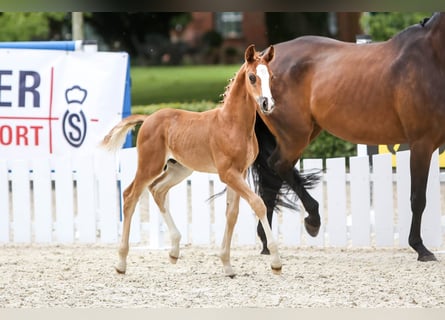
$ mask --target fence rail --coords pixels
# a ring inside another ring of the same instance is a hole
[[[130,183],[136,169],[136,149],[122,149],[118,157],[102,152],[72,162],[70,158],[39,159],[10,161],[0,160],[0,243],[117,243],[121,230],[122,189]],[[309,245],[314,246],[351,246],[406,247],[411,217],[409,197],[409,150],[397,153],[397,167],[393,169],[390,155],[374,155],[370,166],[368,157],[350,157],[348,169],[345,158],[326,159],[326,168],[321,159],[305,159],[300,166],[304,169],[324,169],[322,182],[309,192],[319,201],[322,226],[319,235],[315,238],[308,236],[303,227],[304,210],[297,214],[283,207],[274,217],[273,232],[282,245],[291,246]],[[213,194],[222,190],[224,186],[216,175],[196,173],[170,191],[168,205],[182,236],[181,244],[209,245],[220,245],[225,223],[225,197],[220,197],[211,202],[206,200]],[[130,241],[156,248],[163,248],[169,244],[167,229],[151,196],[146,191],[137,206],[132,223]],[[427,192],[427,206],[423,217],[422,234],[427,247],[436,248],[442,246],[445,232],[445,216],[442,212],[441,191],[441,179],[436,151],[432,160]],[[257,219],[243,199],[232,245],[237,246],[260,244],[256,234]]]

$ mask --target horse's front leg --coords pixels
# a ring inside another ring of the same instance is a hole
[[[435,261],[437,260],[433,253],[428,250],[424,245],[421,236],[421,223],[422,215],[426,205],[426,190],[431,157],[434,148],[430,148],[425,144],[419,143],[415,143],[410,146],[411,151],[410,158],[411,186],[411,200],[412,218],[409,236],[409,244],[418,254],[418,261]]]
[[[235,225],[238,217],[239,209],[239,204],[240,196],[228,186],[227,191],[227,196],[226,219],[226,224],[220,254],[220,258],[222,262],[224,270],[226,276],[233,278],[235,274],[232,268],[230,260],[230,252],[231,242]]]

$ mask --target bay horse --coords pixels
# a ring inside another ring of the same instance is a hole
[[[349,142],[372,145],[408,143],[410,150],[411,198],[412,218],[408,243],[417,252],[419,261],[436,261],[436,256],[424,246],[421,235],[421,221],[426,202],[426,188],[432,152],[445,142],[445,13],[435,13],[429,18],[400,32],[387,41],[375,43],[361,44],[348,43],[318,36],[305,36],[274,45],[275,57],[270,66],[276,80],[271,87],[276,105],[272,113],[267,115],[260,114],[256,124],[256,130],[260,151],[253,169],[257,171],[263,199],[268,206],[268,217],[271,223],[273,201],[284,182],[299,196],[308,214],[305,220],[306,230],[313,236],[317,235],[320,225],[318,202],[309,195],[305,188],[307,181],[294,167],[306,146],[323,130]],[[257,230],[264,244],[268,244],[260,225]]]
[[[245,62],[227,87],[221,107],[203,112],[195,112],[166,108],[158,111],[151,115],[132,115],[124,119],[109,132],[102,141],[102,145],[111,150],[115,150],[121,147],[128,131],[142,122],[137,138],[138,164],[134,179],[123,193],[124,203],[123,233],[119,250],[119,261],[115,268],[118,273],[126,273],[126,261],[129,250],[129,238],[131,219],[137,202],[143,190],[148,187],[168,227],[172,246],[169,252],[170,261],[175,264],[179,256],[181,235],[165,205],[166,195],[170,188],[182,181],[194,171],[217,173],[219,177],[227,186],[226,226],[220,256],[226,276],[233,277],[234,273],[230,261],[230,248],[233,231],[238,216],[240,196],[247,201],[263,225],[271,254],[271,268],[274,273],[280,273],[282,266],[278,251],[277,243],[273,236],[266,217],[266,207],[261,198],[250,188],[245,180],[247,171],[257,156],[258,146],[254,130],[257,111],[266,114],[273,110],[274,104],[270,89],[271,73],[268,65],[275,55],[272,45],[261,57],[255,50],[254,45],[250,45],[245,52]]]

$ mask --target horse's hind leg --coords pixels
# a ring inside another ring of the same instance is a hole
[[[240,197],[235,191],[228,187],[227,190],[227,196],[226,219],[226,223],[225,230],[221,247],[220,258],[223,264],[224,271],[226,276],[233,278],[235,275],[230,262],[230,250],[234,227],[236,223],[238,217],[239,209],[239,203]]]
[[[423,212],[426,205],[426,191],[428,175],[432,152],[434,148],[428,148],[423,144],[411,144],[410,166],[411,176],[411,199],[412,219],[409,237],[409,244],[418,254],[418,261],[433,261],[437,260],[433,253],[428,250],[424,245],[421,236],[421,221]]]
[[[167,162],[164,173],[152,183],[149,187],[151,193],[161,212],[165,222],[168,228],[171,241],[171,249],[169,253],[170,263],[176,263],[179,256],[181,235],[175,224],[171,215],[165,204],[166,197],[169,190],[189,176],[193,171],[183,166],[174,160],[171,159]]]

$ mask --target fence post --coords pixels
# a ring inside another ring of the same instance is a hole
[[[94,166],[94,160],[91,154],[87,156],[79,157],[79,158],[75,165],[75,169],[77,174],[77,216],[76,223],[79,240],[82,243],[96,243],[96,200]]]
[[[30,186],[28,161],[22,160],[14,160],[11,165],[12,187],[13,222],[13,236],[14,242],[24,243],[28,243],[32,241],[31,232],[31,215]]]
[[[332,158],[326,160],[326,167],[327,171],[326,175],[327,181],[328,205],[328,222],[327,227],[329,239],[329,244],[332,246],[345,246],[347,242],[346,215],[346,181],[345,158]]]
[[[210,217],[210,204],[207,200],[210,198],[209,185],[209,178],[207,173],[194,172],[191,176],[192,177],[191,190],[191,194],[192,198],[191,203],[192,212],[191,233],[192,243],[196,245],[207,245],[211,243],[210,230],[211,230]]]
[[[56,202],[56,229],[57,241],[61,243],[72,243],[74,240],[74,220],[73,179],[73,175],[71,163],[71,159],[67,157],[59,157],[54,159],[55,190]]]
[[[370,234],[371,230],[370,225],[370,213],[371,209],[370,204],[370,185],[369,160],[368,156],[364,156],[360,157],[350,157],[350,178],[351,212],[352,221],[350,233],[351,235],[351,243],[355,246],[370,246]]]
[[[32,159],[33,179],[34,207],[34,227],[35,241],[37,242],[48,243],[52,241],[52,229],[53,225],[52,212],[52,203],[51,170],[49,160],[44,158],[38,158],[36,159]]]
[[[410,203],[410,184],[411,186],[410,177],[410,151],[408,150],[406,151],[400,151],[396,153],[396,160],[397,168],[396,166],[397,196],[397,209],[398,223],[399,245],[401,247],[408,247],[408,238],[412,215]]]
[[[394,217],[393,194],[392,167],[392,155],[389,153],[385,154],[373,155],[373,170],[374,184],[373,188],[374,200],[375,222],[375,240],[377,246],[394,246]]]

